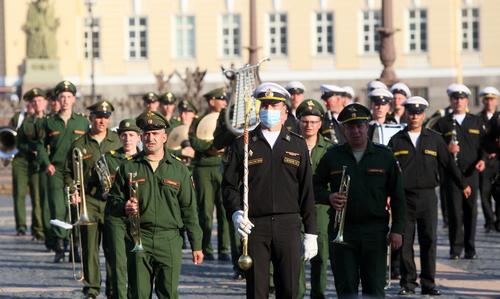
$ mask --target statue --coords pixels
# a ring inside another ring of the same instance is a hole
[[[26,55],[28,59],[56,59],[57,54],[56,31],[59,26],[59,19],[55,18],[53,5],[49,4],[49,0],[36,0],[29,5],[26,24],[22,27],[27,35],[27,50]]]

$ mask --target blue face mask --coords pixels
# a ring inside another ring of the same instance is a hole
[[[279,124],[281,120],[281,110],[262,109],[259,113],[260,121],[264,127],[268,128],[272,128]]]

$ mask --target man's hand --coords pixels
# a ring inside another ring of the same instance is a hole
[[[402,245],[402,236],[401,234],[391,233],[389,235],[389,241],[393,250],[395,250],[399,249]]]
[[[470,186],[467,186],[463,191],[464,196],[466,199],[469,198],[472,192],[472,190]]]
[[[304,252],[303,257],[304,261],[308,261],[317,255],[318,252],[317,235],[309,234],[305,234],[304,237],[303,244]]]
[[[344,195],[338,192],[337,192],[329,195],[329,199],[330,203],[335,210],[340,212],[345,205],[347,200],[347,197]]]
[[[78,190],[75,190],[71,195],[70,199],[71,203],[71,204],[76,205],[80,203],[81,202],[81,198],[80,198]]]
[[[198,265],[203,263],[204,256],[202,251],[200,250],[195,250],[197,251],[192,251],[192,260],[195,265]]]
[[[56,170],[55,166],[53,164],[49,164],[47,167],[46,172],[49,176],[53,176],[55,174]]]
[[[219,150],[218,150],[214,147],[212,147],[205,152],[210,156],[220,156],[224,154],[224,148]]]
[[[448,148],[449,152],[453,154],[458,154],[456,153],[460,152],[460,146],[458,144],[450,143],[448,146]]]
[[[478,169],[478,172],[483,172],[485,168],[485,164],[484,160],[480,160],[476,163],[475,167],[477,171]]]
[[[129,216],[134,215],[138,213],[138,203],[137,198],[133,197],[131,197],[125,204],[125,212],[126,216]]]
[[[247,238],[248,236],[251,232],[251,230],[254,226],[255,225],[248,220],[249,219],[245,220],[243,216],[243,214],[244,214],[242,210],[238,210],[233,213],[232,218],[232,219],[234,226],[241,238]]]

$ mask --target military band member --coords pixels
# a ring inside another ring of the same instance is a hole
[[[17,235],[24,235],[26,231],[26,215],[25,198],[29,187],[32,209],[32,218],[31,233],[34,240],[44,240],[44,225],[42,215],[42,210],[40,197],[39,182],[40,167],[36,160],[37,153],[35,149],[36,143],[36,132],[35,125],[38,120],[44,118],[44,111],[47,104],[44,91],[38,88],[34,88],[25,93],[23,98],[30,107],[33,112],[28,115],[28,109],[24,112],[19,113],[11,120],[10,127],[17,131],[16,142],[16,146],[18,150],[12,162],[12,177],[14,204],[14,211]]]
[[[333,147],[328,150],[319,163],[314,178],[314,190],[317,202],[331,205],[338,212],[345,208],[345,225],[343,233],[344,244],[330,243],[332,247],[330,256],[335,282],[336,291],[339,297],[357,297],[359,281],[361,281],[363,296],[384,297],[384,291],[386,268],[387,233],[393,250],[399,248],[402,244],[402,235],[404,227],[405,203],[401,172],[392,152],[386,146],[375,144],[368,139],[368,121],[370,117],[370,111],[362,105],[355,103],[345,107],[339,115],[338,119],[342,124],[346,141],[344,145]],[[346,166],[346,174],[350,176],[350,187],[347,196],[338,192],[344,166]],[[389,215],[386,209],[387,196],[391,198],[392,218],[392,225],[389,232]],[[330,240],[334,239],[336,235],[330,234]]]
[[[152,92],[145,93],[142,97],[144,107],[144,111],[146,112],[150,111],[154,112],[158,111],[158,110],[160,106],[160,99],[158,95],[156,93]]]
[[[121,215],[116,216],[111,213],[111,205],[106,205],[104,220],[104,240],[107,247],[106,254],[106,260],[109,265],[110,272],[107,272],[107,287],[111,287],[108,293],[108,298],[119,299],[127,299],[127,255],[132,249],[130,240],[127,234],[127,220],[125,216]],[[113,150],[105,154],[105,158],[107,162],[111,178],[114,180],[117,171],[120,165],[124,162],[130,160],[137,154],[141,131],[135,122],[135,119],[124,119],[119,124],[117,132],[121,141],[122,147],[117,150]]]
[[[316,213],[318,254],[311,259],[311,298],[326,298],[325,293],[327,282],[327,267],[329,259],[329,251],[328,230],[330,221],[331,205],[316,202],[315,207]],[[313,175],[321,158],[327,150],[332,144],[329,142],[319,133],[324,115],[324,108],[318,101],[311,99],[307,99],[298,107],[297,112],[301,134],[305,139],[311,157],[312,169]],[[299,294],[298,298],[303,298],[305,294],[305,282],[304,271],[301,271],[299,290]]]
[[[180,123],[179,119],[173,115],[175,111],[177,98],[176,97],[172,92],[167,92],[159,96],[159,99],[161,107],[162,114],[169,123],[170,125],[170,130],[179,125]]]
[[[182,100],[184,101],[179,102],[178,106],[179,116],[178,120],[179,124],[184,125],[190,127],[194,119],[197,118],[197,110],[191,102],[187,100]],[[175,155],[185,162],[185,164],[192,172],[193,166],[191,163],[192,157],[193,159],[195,155],[195,151],[192,147],[188,137],[188,139],[181,141],[181,149],[177,151],[170,151]]]
[[[345,139],[340,128],[340,125],[337,119],[338,116],[344,107],[345,102],[343,98],[345,91],[341,88],[335,85],[322,84],[320,87],[321,94],[322,92],[321,98],[324,102],[327,110],[324,117],[321,130],[321,134],[329,140],[333,144],[343,144],[345,141]]]
[[[405,114],[405,108],[403,104],[406,99],[412,96],[411,92],[407,85],[401,82],[399,82],[392,85],[390,90],[393,95],[392,110],[390,116],[399,124],[407,124],[407,118]]]
[[[479,186],[482,209],[483,211],[485,222],[484,226],[487,233],[494,229],[496,221],[495,218],[495,211],[499,215],[500,215],[500,211],[498,211],[500,204],[497,205],[494,213],[494,210],[492,204],[492,184],[499,170],[499,163],[495,152],[487,155],[487,157],[484,171],[479,174]],[[497,110],[498,100],[500,93],[495,87],[486,87],[480,91],[479,96],[481,97],[483,105],[483,110],[478,115],[485,124],[489,125],[491,119],[496,119],[500,114]],[[488,132],[490,128],[486,128]]]
[[[50,108],[49,115],[53,115],[59,111],[61,106],[59,101],[57,100],[58,98],[56,94],[55,93],[55,88],[51,88],[46,91],[46,95],[48,102],[49,100]]]
[[[408,126],[403,130],[395,134],[389,141],[389,145],[400,164],[402,169],[406,203],[406,221],[404,233],[402,252],[400,291],[398,295],[407,295],[414,294],[417,286],[417,273],[414,258],[413,246],[416,232],[418,232],[418,242],[420,246],[420,257],[421,269],[420,280],[422,294],[434,296],[441,295],[435,284],[436,264],[437,230],[437,200],[435,190],[439,183],[439,166],[443,167],[447,173],[463,191],[465,197],[469,196],[471,191],[470,187],[464,185],[462,175],[447,148],[440,134],[432,130],[423,128],[423,122],[425,118],[425,110],[430,106],[424,98],[416,96],[410,98],[404,102],[405,109],[408,116]]]
[[[304,99],[305,86],[299,81],[291,81],[286,84],[285,88],[289,93],[291,95],[290,102],[290,112],[296,120],[297,118],[296,112],[297,109]]]
[[[100,159],[102,155],[112,150],[116,150],[121,146],[119,138],[117,134],[108,128],[111,120],[110,118],[114,108],[109,101],[102,100],[86,108],[90,111],[90,130],[84,135],[74,142],[68,156],[65,172],[65,182],[67,186],[71,186],[76,174],[73,168],[73,149],[79,149],[82,153],[83,162],[82,165],[86,205],[89,219],[96,224],[90,225],[84,225],[80,226],[82,250],[84,281],[83,293],[87,298],[95,298],[99,295],[101,282],[99,255],[100,244],[106,244],[103,240],[104,224],[104,211],[106,203],[105,192],[99,178],[95,165],[96,161]],[[81,202],[80,194],[76,194],[72,198],[72,204],[77,204]],[[106,279],[106,294],[110,295],[109,279]],[[111,271],[108,262],[106,268],[107,273]],[[105,251],[109,248],[103,247]],[[110,255],[105,253],[106,256]]]
[[[181,162],[164,150],[167,139],[166,131],[168,123],[163,116],[155,112],[145,112],[137,117],[136,124],[142,131],[142,141],[144,145],[144,149],[132,159],[121,164],[116,176],[114,185],[108,197],[109,211],[116,217],[128,217],[135,215],[140,215],[140,229],[143,251],[131,254],[128,272],[128,280],[132,298],[151,298],[154,283],[157,298],[178,298],[178,286],[181,269],[182,257],[182,239],[178,230],[184,227],[187,232],[192,250],[192,262],[200,265],[203,261],[203,254],[201,248],[202,233],[198,223],[196,196],[189,171]],[[135,175],[132,183],[138,183],[137,198],[130,197],[129,174]]]
[[[450,259],[459,259],[465,248],[465,259],[476,259],[475,240],[475,236],[477,217],[477,204],[476,200],[479,182],[479,172],[484,171],[486,154],[481,147],[481,140],[484,134],[484,124],[480,118],[467,112],[468,99],[470,96],[470,91],[464,84],[452,84],[448,90],[451,106],[453,109],[453,114],[440,118],[434,127],[435,130],[442,134],[450,152],[454,155],[457,164],[465,179],[465,183],[472,187],[472,193],[469,199],[465,198],[460,187],[455,184],[447,175],[445,177],[448,205],[449,235],[450,249]]]
[[[269,263],[273,263],[276,298],[297,298],[301,257],[301,226],[304,226],[304,239],[302,243],[304,250],[303,259],[308,260],[317,254],[317,241],[313,194],[311,178],[312,174],[309,154],[306,143],[302,137],[287,130],[283,125],[287,116],[286,101],[290,96],[286,89],[275,83],[261,83],[254,92],[255,98],[261,102],[259,115],[261,124],[249,133],[249,175],[248,180],[249,194],[249,221],[243,217],[242,194],[241,186],[243,178],[243,138],[237,139],[232,145],[224,174],[223,186],[225,207],[232,216],[234,227],[242,237],[248,236],[248,251],[253,260],[253,266],[246,272],[247,298],[269,298]]]
[[[67,203],[64,192],[64,179],[63,179],[65,163],[73,141],[82,136],[89,130],[89,122],[85,116],[73,112],[73,107],[76,100],[76,88],[70,81],[63,81],[55,86],[55,93],[61,109],[55,114],[45,118],[43,122],[37,122],[37,132],[39,139],[36,147],[42,170],[45,170],[48,176],[48,195],[51,214],[51,219],[57,219],[65,222],[67,218]],[[54,262],[60,262],[64,260],[64,241],[67,240],[67,230],[53,225],[52,229],[56,240]],[[50,152],[46,151],[50,146]]]
[[[193,177],[195,184],[198,197],[198,204],[200,224],[203,232],[203,252],[206,260],[214,260],[213,249],[211,245],[211,239],[213,223],[213,214],[215,206],[218,224],[217,227],[218,231],[217,235],[218,241],[218,259],[224,261],[230,261],[229,250],[230,250],[229,237],[229,224],[222,201],[222,193],[221,189],[222,175],[222,162],[223,150],[216,150],[213,145],[213,140],[202,140],[197,135],[198,126],[202,118],[193,120],[189,132],[189,140],[192,147],[195,151],[195,156],[192,162],[194,164]],[[211,113],[220,113],[222,109],[227,106],[227,94],[225,88],[217,88],[205,94],[204,97],[207,101],[209,108],[207,115]]]
[[[379,88],[373,90],[369,92],[368,96],[371,104],[372,114],[371,120],[369,123],[369,127],[368,136],[371,141],[378,143],[382,143],[381,136],[379,136],[379,130],[377,129],[380,125],[387,124],[396,124],[396,120],[389,115],[390,109],[390,104],[393,100],[393,96],[391,92],[386,89]]]
[[[376,80],[372,80],[374,81],[370,81],[367,85],[367,92],[369,93],[374,90],[377,89],[384,89],[388,90],[388,88],[382,81]]]

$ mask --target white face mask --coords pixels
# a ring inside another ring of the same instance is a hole
[[[260,110],[259,114],[260,122],[267,128],[272,128],[279,124],[281,119],[281,110],[262,109],[264,110]]]

